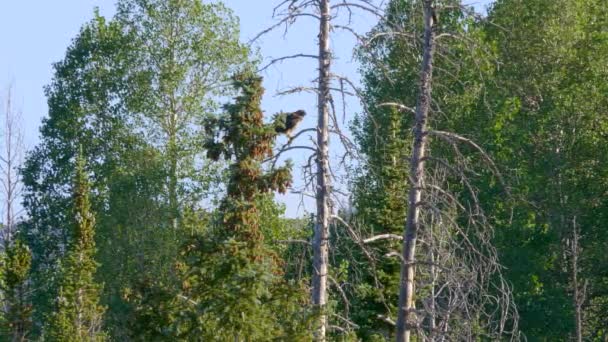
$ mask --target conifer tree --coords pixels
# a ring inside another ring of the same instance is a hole
[[[52,341],[105,341],[105,334],[101,329],[103,316],[105,308],[99,304],[101,286],[95,282],[94,276],[98,266],[94,258],[96,250],[94,238],[95,232],[95,218],[90,208],[89,193],[89,184],[85,172],[84,159],[80,156],[77,161],[77,166],[73,189],[74,223],[72,233],[72,242],[64,260],[61,271],[59,292],[56,301],[56,309],[50,318],[47,333],[45,337]]]
[[[26,341],[30,332],[32,323],[31,321],[32,307],[27,294],[28,289],[27,283],[31,266],[31,253],[28,247],[19,240],[14,240],[6,249],[3,258],[2,268],[3,278],[2,287],[4,307],[4,313],[2,329],[0,335],[3,341]]]
[[[218,219],[207,228],[205,234],[196,234],[184,249],[183,279],[181,300],[186,303],[187,309],[183,311],[180,332],[183,337],[196,336],[196,338],[242,341],[261,341],[278,339],[299,340],[307,336],[301,326],[305,321],[300,317],[306,294],[284,280],[280,257],[269,248],[264,239],[260,203],[274,191],[285,192],[291,181],[290,164],[266,172],[262,167],[263,161],[271,156],[277,122],[265,125],[260,103],[263,92],[261,85],[262,79],[250,71],[243,71],[233,78],[234,88],[241,92],[234,103],[226,106],[227,115],[210,128],[214,133],[215,139],[207,141],[206,146],[212,159],[218,159],[222,156],[231,162],[226,196],[220,206]],[[199,225],[195,219],[187,223],[190,229]]]

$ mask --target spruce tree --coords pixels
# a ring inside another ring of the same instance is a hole
[[[4,313],[2,328],[0,335],[3,341],[27,341],[32,325],[31,319],[32,306],[29,300],[27,282],[28,282],[31,265],[31,253],[27,245],[20,240],[16,240],[7,246],[3,256],[2,269],[3,280],[2,285]]]
[[[95,218],[90,208],[89,193],[89,184],[85,171],[84,159],[80,156],[77,161],[77,166],[73,189],[73,211],[74,219],[71,244],[62,265],[59,282],[60,286],[56,301],[56,308],[50,318],[46,338],[51,341],[102,341],[106,339],[102,327],[102,320],[105,308],[99,304],[101,286],[95,282],[94,276],[98,266],[94,258],[96,250],[94,238],[95,232]]]
[[[184,250],[184,263],[180,266],[184,274],[180,299],[187,307],[182,313],[180,332],[183,337],[206,340],[262,341],[279,339],[296,340],[308,338],[302,327],[304,323],[301,307],[305,304],[305,293],[284,279],[280,257],[270,249],[264,238],[265,227],[261,227],[261,222],[268,222],[267,218],[262,218],[260,204],[275,191],[284,193],[291,182],[290,164],[271,170],[263,170],[262,162],[273,155],[272,148],[276,134],[274,129],[279,122],[265,125],[260,103],[263,94],[262,79],[250,71],[244,71],[233,77],[233,85],[240,93],[234,104],[226,105],[227,115],[210,128],[216,138],[205,143],[211,158],[218,159],[222,156],[231,162],[226,195],[219,208],[218,219],[207,228],[203,234],[195,234]],[[186,225],[188,229],[201,231],[200,224],[195,220],[187,220]]]

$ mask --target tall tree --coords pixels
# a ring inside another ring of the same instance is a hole
[[[111,304],[107,316],[113,328],[111,333],[121,340],[129,334],[132,305],[124,300],[122,290],[135,287],[139,276],[166,279],[173,277],[172,265],[184,236],[175,229],[168,229],[176,224],[180,208],[212,201],[211,181],[222,178],[217,165],[206,162],[202,145],[206,133],[202,132],[202,121],[217,109],[216,99],[230,92],[225,82],[235,66],[246,60],[247,51],[239,42],[237,22],[229,10],[219,3],[207,4],[197,1],[124,1],[118,2],[118,14],[111,21],[99,16],[84,26],[61,62],[56,64],[53,83],[48,87],[49,113],[41,128],[41,143],[29,154],[23,171],[25,187],[25,206],[29,217],[26,235],[33,252],[34,283],[39,290],[36,294],[38,321],[50,311],[57,263],[70,241],[70,236],[64,228],[69,221],[70,201],[68,191],[78,145],[82,143],[84,156],[92,172],[91,185],[92,189],[91,204],[97,215],[99,258],[103,261],[99,273],[105,284],[103,302]]]
[[[319,52],[315,55],[304,52],[283,56],[272,61],[271,64],[289,59],[300,58],[314,59],[317,63],[317,76],[312,87],[297,87],[282,94],[289,94],[312,91],[317,94],[317,122],[316,129],[304,129],[290,139],[282,151],[293,149],[305,149],[314,151],[307,166],[316,168],[309,173],[310,179],[305,180],[306,184],[310,185],[315,198],[316,210],[312,248],[313,258],[311,296],[313,304],[319,313],[315,336],[316,341],[326,341],[329,319],[329,307],[330,249],[330,227],[333,222],[339,219],[334,216],[332,205],[333,188],[331,184],[335,175],[330,168],[330,135],[334,133],[349,151],[352,144],[339,126],[332,91],[344,97],[349,91],[345,88],[355,88],[351,79],[338,74],[333,70],[334,52],[331,47],[332,31],[339,28],[358,36],[351,23],[352,16],[339,15],[342,10],[351,14],[356,10],[366,14],[378,15],[378,9],[372,1],[366,0],[356,3],[325,0],[314,1],[296,0],[294,1],[280,1],[272,14],[279,19],[279,23],[262,32],[258,37],[284,24],[288,27],[301,18],[315,18],[319,28],[314,33],[318,40],[314,48]],[[302,146],[288,146],[299,136],[308,131],[316,131],[314,147]],[[346,329],[333,329],[337,331],[346,332]],[[344,18],[343,22],[337,18]],[[344,325],[343,321],[337,325]]]
[[[320,312],[319,320],[315,335],[316,341],[325,341],[327,322],[326,314],[328,298],[327,280],[329,269],[329,226],[331,217],[330,204],[330,196],[329,141],[329,116],[331,69],[330,31],[331,11],[330,0],[319,0],[319,49],[318,104],[317,143],[316,161],[317,165],[316,188],[316,220],[313,241],[313,259],[312,302]]]
[[[131,110],[143,124],[148,140],[161,150],[166,161],[166,179],[165,184],[169,209],[168,218],[171,226],[176,227],[181,205],[195,203],[201,200],[209,178],[203,156],[201,123],[217,109],[217,97],[229,95],[231,89],[227,86],[230,74],[247,59],[248,51],[239,41],[239,30],[236,18],[221,2],[206,3],[196,0],[121,0],[118,5],[117,19],[134,40],[131,47],[134,58],[133,73],[129,75],[131,94],[125,100]]]
[[[183,279],[181,300],[185,301],[180,334],[188,338],[250,340],[285,339],[290,340],[307,339],[306,321],[302,307],[306,302],[299,287],[286,281],[283,275],[280,258],[268,245],[265,236],[268,228],[260,225],[268,220],[261,217],[264,210],[260,207],[270,194],[276,191],[284,193],[291,182],[290,164],[275,169],[264,170],[261,163],[272,156],[276,125],[284,125],[279,114],[274,123],[265,124],[260,102],[263,94],[262,79],[251,71],[244,71],[234,76],[233,85],[239,94],[234,103],[226,106],[227,116],[219,120],[215,138],[206,143],[211,158],[216,159],[222,156],[230,162],[227,193],[219,208],[219,219],[204,230],[195,220],[189,228],[196,232],[184,250]]]
[[[434,51],[435,53],[436,15],[432,0],[423,0],[424,35],[418,98],[415,111],[414,140],[410,165],[410,172],[411,184],[408,197],[408,211],[406,222],[402,257],[401,280],[398,307],[397,333],[396,340],[400,342],[409,342],[412,329],[417,325],[414,314],[414,299],[415,265],[416,261],[415,256],[418,234],[418,230],[421,226],[419,213],[424,181],[425,168],[424,168],[427,139],[427,122],[432,99],[431,94]]]
[[[485,83],[492,70],[491,58],[471,9],[456,1],[423,1],[395,0],[388,3],[384,18],[366,37],[358,54],[364,65],[364,101],[366,112],[355,121],[355,135],[364,157],[358,174],[353,183],[355,212],[352,225],[359,230],[359,240],[366,250],[364,267],[353,265],[354,300],[352,309],[361,337],[382,339],[405,338],[406,330],[420,338],[442,338],[467,339],[480,334],[494,336],[509,332],[491,322],[498,317],[486,317],[483,302],[494,290],[489,278],[501,282],[497,256],[491,244],[492,228],[484,203],[478,199],[479,193],[469,184],[484,185],[492,191],[501,191],[500,175],[488,155],[472,139],[478,141],[479,131],[488,120],[483,104],[487,92]],[[473,282],[478,284],[462,292],[451,284]],[[397,251],[402,239],[407,253],[399,258]],[[402,291],[402,301],[399,308],[395,294],[400,286]],[[512,306],[505,302],[500,304],[508,308],[508,317],[514,313]],[[405,290],[412,302],[405,306]],[[400,282],[399,266],[405,268]],[[402,331],[391,332],[396,323]],[[409,220],[403,237],[403,222]],[[422,183],[415,184],[418,176],[423,177]],[[509,297],[508,288],[501,296]],[[464,321],[476,322],[468,326]]]
[[[501,223],[497,238],[509,278],[514,284],[517,304],[520,310],[522,329],[529,339],[546,340],[566,339],[576,335],[576,304],[570,253],[573,229],[579,229],[579,276],[589,281],[588,299],[590,304],[583,307],[583,339],[605,338],[606,321],[599,312],[605,308],[605,274],[594,272],[607,261],[597,254],[599,246],[607,242],[603,221],[606,214],[606,201],[602,184],[606,184],[606,155],[603,151],[606,134],[605,71],[607,42],[602,30],[606,27],[608,16],[604,4],[596,1],[534,1],[502,0],[496,2],[488,13],[491,24],[486,27],[487,38],[495,48],[502,65],[496,72],[496,88],[491,96],[494,115],[489,126],[488,147],[509,172],[516,202],[488,196],[487,203],[493,203]]]
[[[84,159],[79,155],[74,181],[73,192],[73,223],[71,244],[61,266],[59,289],[56,301],[56,308],[49,321],[45,337],[53,341],[102,341],[106,339],[106,335],[102,330],[104,307],[99,304],[101,285],[97,284],[94,278],[98,265],[95,259],[96,250],[95,243],[95,218],[92,212],[89,197],[90,188],[85,169]]]
[[[72,242],[72,235],[69,228],[71,224],[73,173],[76,157],[79,153],[78,146],[82,146],[82,154],[89,168],[94,171],[91,178],[91,204],[101,216],[109,207],[106,196],[115,168],[128,167],[121,157],[127,153],[137,154],[143,142],[131,130],[125,118],[125,109],[121,102],[116,100],[125,92],[124,73],[128,66],[128,55],[118,47],[128,46],[129,38],[122,36],[122,29],[115,23],[109,23],[102,17],[97,15],[92,21],[85,24],[67,51],[64,59],[54,65],[54,79],[46,89],[49,109],[48,117],[44,117],[40,131],[40,143],[28,153],[22,171],[24,187],[24,206],[28,219],[24,224],[23,237],[32,250],[32,285],[36,290],[33,294],[36,308],[35,315],[36,329],[39,334],[41,324],[53,309],[53,302],[57,289],[57,273],[59,262]],[[105,223],[101,219],[97,226],[102,233],[105,229]],[[129,168],[135,172],[134,165],[130,163]]]

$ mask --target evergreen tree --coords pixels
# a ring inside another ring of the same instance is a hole
[[[90,207],[89,194],[90,188],[85,171],[85,167],[83,157],[78,158],[73,190],[74,220],[72,242],[63,262],[60,275],[59,288],[56,301],[56,308],[50,319],[45,338],[51,341],[82,342],[87,341],[102,341],[106,339],[106,335],[102,330],[104,307],[99,304],[102,285],[97,284],[94,278],[98,265],[95,259],[96,248],[94,239],[95,235],[95,219]]]
[[[263,92],[262,79],[249,70],[235,75],[233,82],[235,89],[240,92],[234,103],[226,106],[227,116],[218,121],[217,139],[206,142],[210,157],[217,160],[221,155],[231,162],[226,196],[219,207],[217,220],[204,230],[196,220],[188,223],[187,228],[198,232],[183,250],[184,261],[180,268],[183,272],[181,300],[185,302],[185,309],[181,314],[179,334],[194,340],[208,340],[213,339],[243,341],[298,340],[306,337],[304,314],[305,293],[284,279],[280,257],[268,245],[261,222],[269,220],[261,218],[260,202],[274,191],[285,192],[291,181],[290,165],[266,171],[262,168],[262,161],[272,156],[272,148],[276,134],[274,129],[278,123],[265,124],[260,104]]]
[[[25,341],[29,340],[32,324],[31,318],[32,310],[32,306],[30,301],[28,281],[31,265],[31,253],[28,247],[18,239],[7,246],[2,259],[2,268],[3,280],[2,285],[4,314],[2,324],[2,329],[0,333],[2,340],[17,342]]]
[[[118,228],[131,227],[144,215],[139,208],[146,204],[146,217],[150,220],[155,217],[149,213],[158,212],[158,202],[152,202],[159,192],[149,193],[154,173],[149,170],[155,160],[151,147],[137,135],[128,121],[124,105],[116,99],[126,92],[124,75],[129,65],[129,56],[122,48],[128,46],[129,39],[122,34],[122,28],[114,22],[109,22],[97,14],[91,22],[85,24],[68,49],[63,60],[54,64],[53,80],[46,89],[49,111],[40,128],[40,142],[28,153],[21,172],[24,186],[23,203],[27,216],[21,235],[32,251],[32,265],[31,280],[34,290],[32,300],[36,309],[34,313],[34,338],[40,334],[40,328],[53,309],[55,296],[58,290],[57,277],[60,262],[72,241],[71,225],[73,205],[70,190],[73,186],[73,172],[79,151],[82,145],[82,156],[90,170],[95,170],[91,179],[91,207],[100,215],[97,225],[102,246],[106,238],[113,240],[114,244],[108,244],[112,248],[102,248],[102,254],[109,253],[108,259],[118,264],[127,258],[116,257],[121,234]],[[118,193],[130,198],[131,210],[128,217],[124,212],[127,207],[123,204],[110,202]],[[124,281],[123,267],[115,266],[105,279],[109,280],[117,278]],[[123,218],[120,223],[105,219],[109,217]],[[146,176],[146,183],[132,175]]]

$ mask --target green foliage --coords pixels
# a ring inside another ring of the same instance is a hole
[[[3,340],[20,341],[24,341],[28,339],[31,331],[32,325],[31,317],[32,313],[32,307],[28,293],[29,290],[27,282],[29,278],[31,266],[31,253],[28,247],[20,240],[17,240],[8,245],[2,256],[2,282],[3,304],[5,309],[0,334]]]
[[[196,0],[123,0],[118,2],[118,11],[116,19],[122,26],[132,41],[128,48],[133,60],[128,78],[129,94],[122,99],[139,122],[139,126],[145,134],[147,141],[158,147],[164,157],[164,166],[166,195],[169,207],[169,224],[175,227],[181,209],[202,200],[207,193],[212,173],[217,172],[217,164],[209,164],[204,161],[202,141],[206,137],[201,128],[202,123],[213,115],[218,107],[217,98],[230,95],[231,89],[226,85],[232,72],[247,61],[248,49],[240,43],[238,22],[231,11],[219,2],[208,3]]]
[[[60,275],[59,288],[56,301],[56,307],[49,320],[49,324],[45,332],[45,339],[52,341],[68,341],[81,342],[88,341],[102,341],[106,339],[106,335],[102,330],[102,321],[105,308],[98,303],[102,286],[96,283],[94,277],[98,265],[95,259],[96,248],[94,239],[95,231],[95,219],[90,207],[89,194],[90,188],[85,171],[84,160],[79,156],[73,190],[74,219],[72,243],[64,259]]]
[[[131,333],[134,304],[125,299],[124,292],[139,287],[141,279],[154,279],[169,283],[174,276],[172,266],[185,237],[175,225],[184,208],[210,203],[218,194],[222,164],[208,163],[204,157],[202,122],[217,110],[217,98],[231,93],[223,85],[235,67],[246,62],[248,51],[239,41],[238,21],[222,4],[208,4],[197,1],[151,1],[119,0],[117,15],[110,21],[97,14],[92,21],[84,25],[61,61],[55,64],[53,81],[46,89],[50,113],[42,123],[40,143],[28,154],[22,171],[25,191],[24,206],[28,215],[24,236],[33,253],[32,284],[37,290],[34,294],[36,322],[43,322],[53,309],[53,301],[58,289],[59,262],[72,242],[69,230],[71,203],[69,191],[78,146],[83,145],[83,156],[91,172],[91,207],[97,214],[97,243],[101,265],[97,276],[105,283],[101,302],[109,306],[105,321],[113,338],[124,341]],[[41,324],[36,324],[37,336]]]
[[[488,125],[490,129],[485,139],[500,165],[508,170],[514,198],[506,200],[488,192],[487,202],[492,203],[499,226],[497,240],[508,277],[513,283],[523,331],[532,340],[562,340],[574,333],[573,287],[568,242],[571,238],[575,219],[581,231],[580,278],[589,282],[584,322],[586,339],[598,338],[608,323],[597,309],[605,302],[606,276],[595,271],[606,267],[606,259],[598,246],[604,244],[607,238],[604,221],[607,205],[605,193],[608,161],[604,150],[607,122],[604,113],[608,104],[605,95],[607,74],[605,69],[608,41],[600,26],[605,28],[608,18],[605,5],[602,1],[535,1],[500,0],[494,4],[489,14],[493,25],[486,25],[487,39],[494,48],[502,65],[495,75],[496,88],[491,91],[492,106],[495,113]]]
[[[291,165],[268,169],[264,162],[272,158],[276,129],[284,126],[286,113],[279,113],[267,124],[260,106],[263,91],[260,78],[251,71],[239,72],[228,87],[228,77],[248,63],[249,49],[239,42],[238,19],[222,3],[193,0],[119,0],[117,15],[109,21],[99,15],[83,26],[60,62],[54,64],[54,78],[46,89],[49,111],[40,128],[40,143],[28,154],[22,172],[26,218],[18,241],[7,245],[2,258],[2,340],[98,341],[309,340],[313,319],[304,285],[311,278],[310,220],[281,218],[284,208],[274,203],[273,192],[285,192],[291,183]],[[608,131],[608,29],[608,7],[603,0],[495,0],[485,20],[471,18],[456,0],[435,0],[440,13],[438,33],[443,33],[435,60],[430,128],[458,133],[478,143],[493,158],[509,188],[481,162],[485,159],[467,146],[456,151],[448,144],[432,139],[428,155],[472,176],[465,185],[457,176],[441,174],[443,184],[462,204],[476,201],[495,231],[492,243],[497,247],[504,274],[513,286],[521,327],[530,341],[567,340],[574,332],[572,259],[568,249],[575,220],[581,232],[580,280],[587,283],[583,319],[585,340],[603,341],[608,335],[608,288],[607,223],[608,154],[604,153]],[[400,259],[384,257],[401,249],[398,239],[383,239],[362,245],[349,229],[363,238],[381,234],[402,235],[406,211],[412,116],[409,110],[379,105],[390,101],[414,108],[418,97],[421,15],[421,0],[391,0],[382,19],[367,36],[375,38],[357,51],[363,78],[363,101],[367,112],[353,120],[353,134],[363,157],[351,178],[353,209],[338,214],[350,225],[332,224],[330,282],[333,292],[328,305],[330,324],[344,326],[343,316],[354,323],[343,333],[329,333],[336,340],[383,341],[393,339],[393,326],[386,322],[396,316]],[[480,322],[460,322],[457,314],[450,320],[450,330],[471,329],[483,334]],[[420,298],[432,290],[425,267],[417,268]],[[237,94],[235,101],[218,117],[220,99]],[[452,207],[449,219],[468,224]],[[477,195],[461,190],[469,185]],[[384,34],[398,30],[404,35]],[[201,209],[219,203],[213,210]]]
[[[261,164],[265,159],[272,156],[272,146],[276,134],[272,125],[264,124],[260,103],[263,92],[261,78],[249,71],[235,75],[233,83],[236,90],[240,92],[234,103],[226,106],[227,117],[221,121],[217,132],[218,140],[208,140],[207,145],[221,151],[222,156],[231,161],[226,196],[219,207],[219,218],[204,229],[196,219],[187,223],[191,231],[198,232],[205,231],[205,234],[195,234],[183,251],[184,262],[179,267],[183,273],[181,300],[185,301],[185,310],[180,312],[179,332],[184,338],[205,339],[232,339],[241,341],[300,340],[307,337],[304,293],[297,284],[285,280],[279,255],[269,248],[265,240],[265,229],[261,225],[262,221],[260,205],[269,192],[278,191],[283,193],[291,180],[290,165],[267,171],[262,169]]]
[[[135,165],[131,165],[121,156],[138,154],[146,145],[131,129],[127,123],[125,108],[115,99],[127,89],[122,79],[128,65],[125,54],[119,47],[126,46],[128,41],[123,37],[120,26],[113,22],[108,23],[103,17],[98,16],[84,26],[67,51],[64,59],[54,65],[54,79],[46,89],[49,107],[48,117],[44,119],[40,131],[40,142],[27,156],[22,171],[24,187],[24,206],[28,217],[22,233],[33,254],[32,273],[33,301],[35,305],[36,334],[40,333],[39,328],[52,311],[54,298],[58,290],[58,269],[61,260],[71,242],[72,204],[71,191],[78,147],[82,145],[82,154],[89,169],[93,171],[91,181],[91,205],[99,215],[98,231],[113,229],[106,225],[104,219],[109,197],[107,190],[111,185],[117,168],[130,168],[136,173]],[[107,279],[113,277],[118,269],[114,269]],[[131,198],[142,199],[132,193]]]

